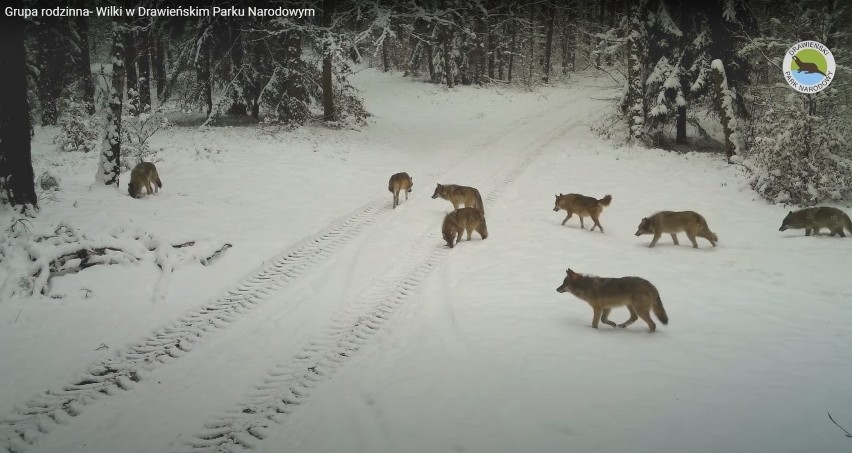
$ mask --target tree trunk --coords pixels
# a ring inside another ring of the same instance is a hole
[[[388,37],[385,37],[382,42],[382,54],[383,72],[389,72],[390,68],[387,46]]]
[[[333,121],[336,119],[333,87],[332,56],[332,50],[327,47],[323,49],[322,81],[323,103],[323,117],[324,121]],[[327,33],[331,32],[332,17],[335,9],[335,0],[323,0],[323,12],[322,25],[325,29]]]
[[[548,5],[545,11],[548,16],[546,26],[546,36],[544,62],[544,70],[543,83],[549,83],[551,68],[551,62],[552,46],[555,15],[555,9],[552,5]]]
[[[62,39],[59,35],[58,27],[66,25],[57,21],[43,21],[37,28],[37,44],[38,48],[37,59],[39,74],[37,81],[37,90],[39,102],[41,109],[41,125],[57,125],[58,113],[57,106],[63,84],[64,58],[62,47]]]
[[[495,53],[498,38],[495,34],[491,32],[491,24],[487,16],[485,19],[485,35],[487,50],[488,70],[488,76],[491,80],[495,78],[496,57]]]
[[[626,113],[628,120],[630,142],[641,141],[644,137],[645,119],[646,115],[644,105],[644,89],[642,73],[643,52],[641,40],[644,32],[640,16],[642,9],[635,3],[630,8],[628,19],[627,58],[627,82],[628,86],[627,95]]]
[[[206,115],[208,119],[212,113],[212,85],[210,69],[210,36],[207,35],[211,24],[204,22],[199,22],[196,38],[196,43],[197,53],[195,57],[196,75],[199,93],[206,108]]]
[[[96,175],[96,181],[105,185],[113,185],[117,187],[119,183],[121,143],[122,111],[125,75],[124,63],[126,54],[123,44],[127,41],[127,26],[120,22],[120,18],[114,18],[112,26],[112,43],[111,54],[113,63],[111,79],[112,83],[109,95],[109,109],[106,121],[104,137],[102,143],[98,171]]]
[[[509,54],[508,69],[508,73],[507,78],[509,83],[511,83],[513,74],[514,59],[516,50],[516,42],[517,32],[515,23],[514,18],[509,18],[509,26],[511,30],[510,50]]]
[[[442,29],[440,33],[441,50],[443,62],[443,71],[446,78],[448,88],[454,88],[454,79],[450,57],[450,42],[451,38],[446,29]]]
[[[716,59],[711,64],[711,69],[714,83],[713,96],[714,105],[717,110],[722,125],[725,138],[725,150],[727,159],[730,162],[731,157],[741,151],[742,147],[740,137],[734,112],[734,102],[732,94],[728,86],[724,66],[721,60]],[[807,145],[810,140],[804,140]]]
[[[79,17],[74,20],[79,38],[79,46],[80,52],[78,60],[78,66],[81,76],[81,80],[83,91],[84,101],[86,104],[86,112],[91,115],[95,113],[95,87],[91,71],[91,64],[88,19],[84,17]]]
[[[535,3],[528,5],[530,12],[529,20],[530,24],[528,41],[529,41],[528,68],[526,80],[527,83],[532,83],[533,77],[535,70],[535,47],[537,35],[536,24],[536,6]]]
[[[152,42],[153,44],[153,62],[156,85],[157,100],[161,102],[164,101],[163,95],[167,81],[165,62],[165,52],[163,39],[159,30],[154,30]]]
[[[136,68],[137,56],[135,41],[135,33],[132,29],[132,26],[122,26],[126,30],[124,33],[123,57],[126,80],[127,97],[130,108],[129,115],[138,115],[139,111],[139,94],[137,85],[138,75]]]
[[[437,25],[433,24],[431,30],[429,39],[429,43],[426,47],[427,51],[428,63],[428,68],[430,79],[433,83],[438,83],[438,80],[436,80],[436,74],[434,64],[434,46],[436,34],[436,29]]]
[[[686,126],[687,124],[687,106],[677,106],[676,131],[676,135],[675,144],[687,144]]]
[[[0,30],[0,72],[3,76],[4,83],[0,93],[0,202],[6,203],[24,208],[28,205],[37,206],[31,155],[30,116],[27,94],[27,62],[25,50],[25,42],[27,21],[16,18],[7,18]]]
[[[151,24],[150,20],[143,29],[139,31],[138,62],[137,61],[139,73],[136,85],[139,93],[139,108],[140,112],[149,112],[151,108],[150,70],[150,28]]]
[[[243,69],[244,52],[243,41],[240,29],[234,21],[230,21],[228,25],[228,33],[229,53],[231,65],[231,82],[232,86],[231,93],[232,101],[227,113],[233,115],[247,115],[247,107],[246,96],[249,90],[247,88],[247,79]]]

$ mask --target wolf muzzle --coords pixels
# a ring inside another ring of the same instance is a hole
[[[640,236],[642,235],[641,232],[642,231],[637,231],[635,234],[635,236]]]
[[[779,229],[778,231],[785,231],[787,229],[786,226],[782,225]]]

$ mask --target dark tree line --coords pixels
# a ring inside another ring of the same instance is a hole
[[[355,64],[368,64],[409,77],[450,87],[475,84],[483,86],[552,84],[571,77],[572,72],[595,69],[623,85],[625,94],[619,105],[628,140],[648,145],[686,144],[690,127],[703,133],[699,113],[709,113],[723,123],[726,153],[730,159],[755,142],[765,112],[783,92],[775,90],[785,47],[801,39],[815,39],[837,50],[839,64],[847,56],[850,7],[840,0],[635,0],[543,0],[532,2],[485,0],[427,0],[419,3],[382,0],[318,0],[283,3],[279,6],[315,8],[315,16],[300,18],[204,17],[200,18],[81,18],[28,23],[24,44],[30,61],[17,68],[29,82],[29,100],[38,123],[56,124],[64,98],[72,97],[108,116],[105,135],[117,133],[109,143],[113,177],[102,180],[110,184],[117,182],[122,115],[139,115],[164,106],[200,109],[210,125],[229,115],[299,126],[313,120],[333,125],[363,119],[367,113],[346,79]],[[849,99],[833,92],[801,97],[811,118],[829,111],[847,116]],[[91,68],[107,61],[119,70],[108,72],[98,91]],[[222,0],[215,5],[243,8],[251,3]],[[163,6],[150,0],[139,4]]]

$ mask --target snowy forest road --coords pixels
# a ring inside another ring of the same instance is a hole
[[[443,245],[440,233],[436,223],[415,231],[420,235],[407,242],[414,245],[398,249],[394,258],[386,261],[389,265],[384,277],[353,298],[341,313],[337,314],[326,327],[321,338],[311,340],[292,358],[286,357],[253,386],[247,398],[221,415],[205,423],[203,430],[185,451],[208,451],[250,449],[265,438],[267,431],[284,417],[294,412],[323,382],[332,378],[335,372],[384,326],[426,278],[449,257],[450,250]],[[521,147],[514,160],[487,178],[488,182],[477,186],[484,195],[486,209],[500,198],[504,191],[538,156],[549,145],[575,127],[584,127],[576,116],[545,133],[536,132],[534,139]],[[520,132],[515,140],[530,140],[530,134]],[[455,170],[456,175],[467,170],[464,165]],[[561,115],[550,115],[556,118],[565,118]],[[475,178],[481,181],[483,174]]]
[[[246,376],[228,385],[231,393],[241,389],[247,378],[276,364],[267,374],[272,377],[261,400],[281,399],[280,389],[302,385],[318,369],[312,365],[300,366],[311,357],[346,357],[337,350],[364,342],[363,333],[374,331],[432,267],[448,254],[437,239],[440,220],[433,211],[424,213],[429,227],[397,239],[392,248],[406,250],[413,243],[415,249],[389,262],[404,272],[394,273],[350,303],[343,293],[331,298],[348,304],[328,303],[315,313],[311,295],[324,272],[316,269],[341,260],[341,251],[346,248],[350,265],[372,244],[363,232],[386,228],[389,196],[372,200],[323,230],[284,251],[218,299],[205,304],[112,357],[87,365],[77,379],[59,388],[50,389],[14,410],[13,416],[0,424],[5,451],[20,452],[45,439],[39,446],[47,451],[93,450],[92,443],[103,433],[114,442],[128,437],[118,429],[103,429],[103,425],[126,425],[122,430],[134,430],[141,450],[150,451],[151,433],[143,421],[128,421],[139,417],[150,420],[150,409],[155,411],[181,400],[190,402],[185,408],[212,406],[194,413],[195,418],[218,412],[216,403],[226,403],[226,407],[245,406],[237,393],[218,400],[209,396],[220,392],[205,390],[204,382],[217,375],[216,367],[228,368],[227,357],[254,356],[252,365],[242,369]],[[546,145],[576,124],[566,120],[566,104],[554,107],[545,103],[541,111],[518,122],[516,129],[489,136],[463,158],[437,164],[434,171],[419,177],[419,181],[436,179],[438,174],[485,189],[486,208]],[[254,348],[276,332],[298,332],[306,338],[315,338],[315,327],[339,311],[341,320],[331,322],[323,338],[333,342],[300,341],[296,338],[285,338],[280,348],[265,348],[270,357],[259,356]],[[210,446],[237,438],[235,424],[221,424],[227,417],[206,424],[215,434],[203,433],[190,444]],[[197,391],[187,400],[161,391],[171,369]],[[433,208],[440,202],[427,199],[425,191],[411,198],[411,208],[398,210],[397,223],[407,212],[414,222],[422,223],[413,212],[415,204],[430,203]],[[275,379],[282,368],[293,368],[280,357],[297,357],[296,379]],[[516,147],[519,151],[504,154],[514,159],[496,159],[488,151],[495,147]],[[251,414],[243,407],[238,413],[260,417],[264,410]],[[71,439],[87,438],[85,448]],[[284,319],[286,328],[267,321]],[[335,272],[345,274],[350,267],[345,264]],[[104,446],[93,451],[110,451],[118,447]],[[381,321],[368,328],[366,320]],[[210,438],[209,442],[197,443],[202,438]],[[359,247],[349,252],[354,241]],[[329,360],[329,372],[336,365]],[[180,438],[181,429],[171,436]],[[86,434],[87,424],[94,431]],[[179,438],[176,445],[186,445]],[[246,430],[252,426],[240,424]]]

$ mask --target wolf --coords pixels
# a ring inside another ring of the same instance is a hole
[[[805,229],[805,235],[810,236],[812,232],[817,235],[821,228],[827,228],[831,231],[830,236],[836,236],[845,237],[844,228],[852,234],[852,221],[848,215],[839,209],[831,207],[814,207],[795,211],[797,212],[790,211],[783,220],[779,231],[784,231],[788,229]]]
[[[393,193],[393,209],[399,204],[399,193],[404,190],[405,193],[405,199],[408,200],[408,193],[412,192],[413,182],[413,178],[409,176],[406,172],[402,172],[392,175],[388,184],[388,190]]]
[[[598,328],[599,321],[615,328],[616,324],[608,319],[611,309],[615,307],[626,306],[630,312],[630,318],[617,326],[624,329],[641,317],[647,324],[650,332],[655,332],[656,324],[650,316],[651,310],[665,326],[669,320],[656,287],[647,280],[637,277],[606,278],[579,274],[569,269],[562,285],[557,288],[557,292],[561,293],[568,292],[585,301],[593,308],[592,328]]]
[[[599,221],[599,217],[604,207],[609,206],[612,200],[612,195],[607,195],[601,199],[597,199],[583,195],[570,193],[555,195],[556,199],[553,211],[557,212],[562,209],[567,211],[567,215],[562,222],[562,226],[576,213],[580,219],[581,228],[584,228],[583,217],[591,217],[594,223],[590,231],[593,231],[597,226],[602,234],[604,231]]]
[[[483,240],[487,239],[488,235],[487,226],[484,215],[478,208],[472,207],[464,207],[453,211],[447,214],[444,219],[442,227],[442,234],[447,246],[451,248],[461,240],[462,233],[466,231],[467,235],[467,241],[471,240],[471,235],[474,230],[480,235]]]
[[[669,233],[675,245],[679,245],[677,237],[677,232],[685,232],[690,241],[692,242],[693,248],[698,248],[696,237],[701,237],[707,239],[714,248],[718,240],[718,236],[710,230],[704,217],[693,211],[682,211],[678,212],[668,211],[661,211],[651,216],[642,219],[635,234],[636,236],[640,236],[644,234],[652,234],[655,236],[648,247],[654,247],[663,233]]]
[[[133,169],[130,176],[130,181],[128,184],[128,192],[132,198],[140,198],[143,186],[149,196],[152,192],[152,184],[154,184],[153,191],[157,192],[163,185],[159,177],[157,169],[153,163],[143,161],[136,165]]]
[[[477,207],[484,215],[484,206],[479,192],[476,188],[451,184],[443,185],[439,183],[436,188],[431,198],[435,199],[439,197],[449,201],[453,204],[454,209],[458,209],[459,205],[463,204],[467,207]]]

